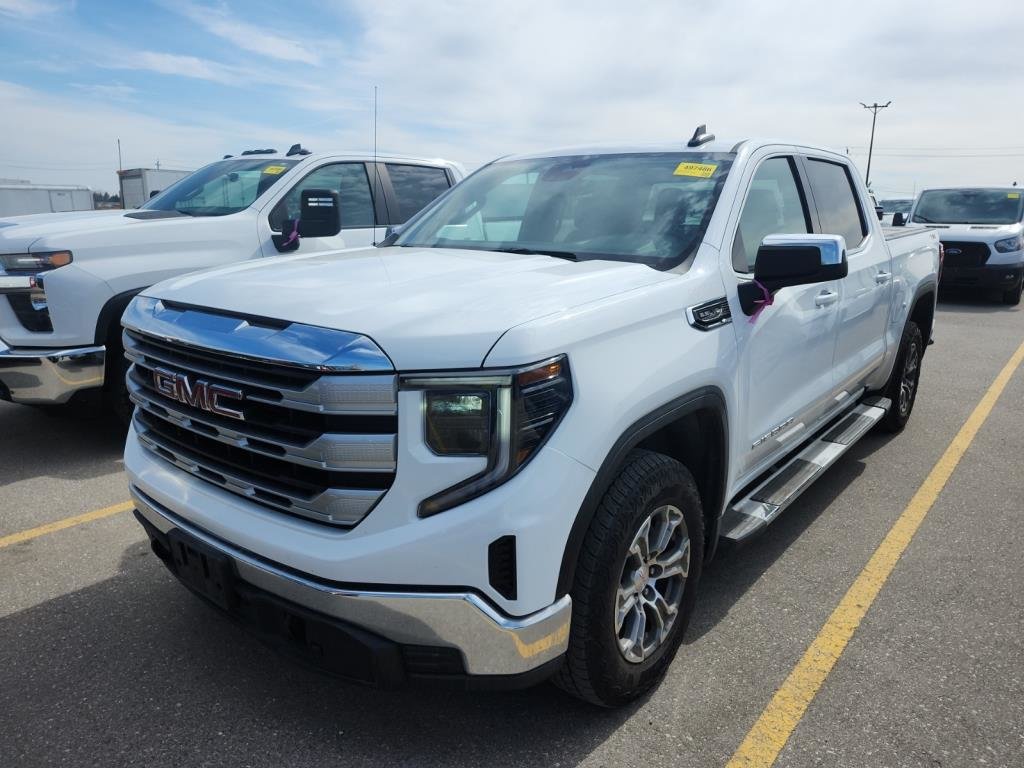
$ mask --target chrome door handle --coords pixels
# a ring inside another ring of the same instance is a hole
[[[875,282],[880,285],[884,284],[889,281],[891,277],[891,273],[887,272],[878,272],[875,277]]]
[[[825,307],[834,304],[838,299],[838,293],[834,291],[824,290],[816,296],[814,301],[817,307]]]

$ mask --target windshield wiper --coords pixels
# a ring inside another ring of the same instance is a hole
[[[496,250],[513,254],[532,255],[544,255],[567,260],[577,261],[578,257],[576,253],[568,251],[541,249],[519,248],[502,248]]]
[[[920,214],[916,214],[914,217],[914,222],[929,223],[935,223],[933,220]]]

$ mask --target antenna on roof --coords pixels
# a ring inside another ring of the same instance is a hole
[[[707,128],[706,124],[701,124],[696,129],[692,137],[687,144],[688,147],[697,147],[714,140],[715,136],[707,132]]]
[[[303,148],[300,143],[297,143],[292,145],[286,153],[286,157],[297,155],[303,156],[311,154],[310,150]]]

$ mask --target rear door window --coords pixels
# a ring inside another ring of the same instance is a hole
[[[369,228],[375,225],[374,208],[365,164],[357,162],[326,164],[308,174],[290,190],[274,208],[269,217],[270,228],[275,231],[281,231],[282,222],[288,219],[297,219],[300,215],[301,194],[304,189],[328,189],[339,193],[342,229]]]
[[[449,188],[450,184],[445,168],[387,163],[386,166],[397,201],[398,211],[391,211],[392,224],[403,223]]]
[[[862,243],[868,232],[866,221],[856,196],[855,189],[847,167],[843,164],[810,158],[807,159],[806,168],[812,196],[816,207],[822,234],[843,235],[849,249],[855,249]]]
[[[788,157],[775,157],[764,161],[756,172],[744,203],[733,244],[732,256],[734,269],[739,272],[752,272],[758,250],[764,237],[771,234],[805,234],[810,232],[806,208],[797,180],[792,159]]]

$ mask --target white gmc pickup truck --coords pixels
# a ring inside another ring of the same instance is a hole
[[[763,529],[874,425],[899,431],[910,416],[934,315],[940,248],[935,232],[909,229],[883,234],[859,176],[844,155],[811,146],[754,140],[722,142],[700,130],[688,144],[561,151],[505,158],[483,167],[374,248],[238,265],[161,283],[136,297],[123,316],[131,395],[137,405],[124,456],[132,495],[154,551],[184,584],[282,648],[343,677],[388,687],[423,677],[471,686],[525,685],[550,675],[572,694],[608,707],[630,700],[657,683],[676,652],[695,604],[701,571],[722,540],[741,541]]]
[[[129,409],[123,385],[124,369],[118,321],[129,301],[143,288],[170,277],[205,268],[279,254],[299,247],[298,237],[307,233],[294,223],[302,217],[302,193],[311,190],[338,194],[342,202],[340,228],[303,238],[300,252],[311,253],[370,245],[384,237],[388,226],[403,222],[465,175],[460,166],[446,161],[333,153],[311,153],[295,144],[287,153],[254,149],[210,164],[172,185],[137,210],[47,214],[0,219],[0,399],[39,405],[63,404],[84,390],[100,390],[127,421]]]

